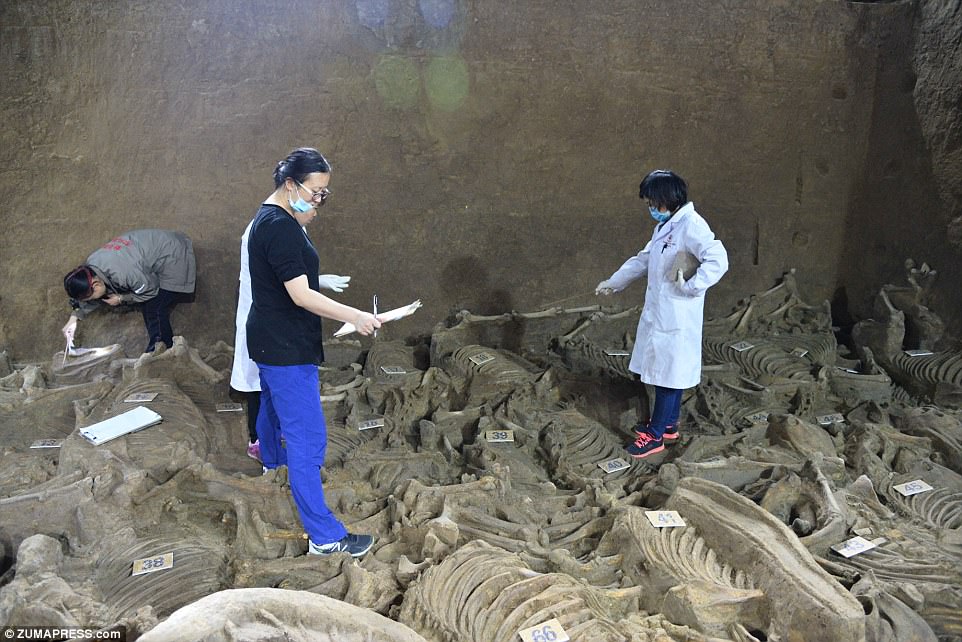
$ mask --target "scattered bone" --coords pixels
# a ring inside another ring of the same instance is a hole
[[[226,398],[230,347],[222,343],[200,352],[178,336],[172,349],[128,360],[115,346],[44,363],[19,364],[0,352],[0,548],[8,560],[0,570],[0,624],[127,628],[131,634],[167,639],[186,622],[206,639],[347,639],[508,640],[524,628],[556,617],[573,640],[624,640],[957,639],[962,626],[962,491],[961,354],[952,351],[925,295],[935,271],[912,264],[904,288],[881,288],[875,320],[858,324],[852,347],[837,344],[828,305],[807,305],[799,296],[793,272],[767,291],[747,297],[728,317],[705,321],[702,384],[685,393],[680,439],[652,460],[632,461],[624,451],[636,423],[646,418],[651,399],[626,368],[640,309],[616,310],[595,306],[481,317],[465,311],[435,328],[429,340],[331,340],[319,376],[329,435],[324,481],[328,503],[353,531],[378,535],[376,546],[365,558],[308,556],[284,467],[266,474],[244,454],[246,417],[215,410]],[[164,422],[95,447],[76,430],[132,408],[127,399],[140,392],[157,396],[143,404],[161,414]],[[133,559],[173,553],[174,567],[132,576]],[[645,510],[677,510],[687,526],[655,530],[644,515]],[[858,535],[875,547],[846,559],[832,548]],[[933,489],[906,497],[895,486],[917,479]],[[621,456],[630,465],[607,473],[598,465]],[[37,439],[62,439],[57,448],[30,449]],[[905,350],[922,348],[935,354],[912,357]]]

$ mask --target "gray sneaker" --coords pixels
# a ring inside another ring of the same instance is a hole
[[[370,535],[356,534],[348,533],[345,537],[336,542],[320,545],[316,544],[309,540],[309,547],[308,554],[325,556],[347,551],[352,557],[361,557],[372,548],[374,541],[374,537]]]

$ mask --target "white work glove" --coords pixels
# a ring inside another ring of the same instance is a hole
[[[62,332],[67,341],[70,348],[74,347],[74,338],[78,321],[75,316],[71,316],[67,323],[62,329]]]
[[[609,280],[604,280],[596,286],[595,291],[595,295],[601,295],[608,296],[615,292],[615,290],[611,284]]]
[[[319,288],[331,290],[338,293],[349,287],[350,276],[342,276],[330,274],[318,275],[319,284]]]

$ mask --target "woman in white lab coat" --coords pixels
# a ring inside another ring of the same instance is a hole
[[[249,440],[247,455],[260,462],[260,447],[256,431],[256,420],[259,410],[260,389],[259,372],[256,364],[249,356],[246,337],[246,324],[252,301],[248,253],[248,240],[253,220],[245,230],[241,238],[238,300],[235,318],[235,331],[234,354],[230,383],[231,388],[243,394],[247,408]]]
[[[644,303],[628,370],[638,374],[641,381],[655,387],[655,403],[648,422],[636,425],[637,440],[626,449],[632,457],[641,458],[663,451],[665,442],[677,439],[682,391],[700,382],[704,299],[707,289],[717,283],[728,269],[727,251],[688,199],[686,182],[672,171],[656,170],[647,175],[640,185],[639,196],[647,201],[648,212],[657,223],[650,240],[641,252],[630,258],[613,274],[597,286],[596,293],[605,295],[620,291],[636,280],[647,275],[648,280]]]

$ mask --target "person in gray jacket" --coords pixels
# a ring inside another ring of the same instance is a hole
[[[170,313],[175,303],[191,300],[195,288],[196,266],[191,239],[181,232],[155,229],[129,231],[116,237],[91,254],[86,261],[65,276],[64,285],[74,310],[62,331],[72,346],[78,320],[97,307],[99,302],[112,306],[143,303],[143,316],[148,335],[148,342],[145,352],[153,352],[158,341],[172,347],[173,332],[170,323]]]

